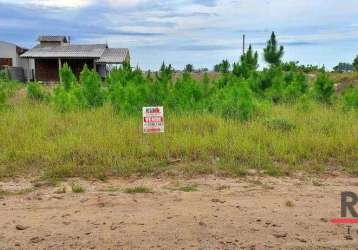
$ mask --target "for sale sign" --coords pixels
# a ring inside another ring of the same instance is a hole
[[[163,133],[164,131],[164,112],[163,107],[143,107],[143,132],[146,133]]]

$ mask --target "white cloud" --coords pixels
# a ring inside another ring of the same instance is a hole
[[[132,7],[136,6],[139,2],[142,2],[139,0],[107,0],[110,5],[116,7]]]
[[[164,56],[178,62],[188,59],[179,53],[189,53],[188,51],[181,52],[181,48],[191,48],[190,55],[198,55],[197,61],[217,61],[223,58],[236,59],[240,53],[242,33],[246,33],[248,43],[255,43],[255,48],[260,50],[272,30],[276,31],[280,42],[291,44],[286,50],[297,51],[310,46],[318,48],[317,44],[324,46],[336,46],[346,41],[354,41],[358,39],[358,0],[352,0],[204,0],[0,0],[0,4],[13,5],[19,5],[18,19],[15,15],[10,18],[0,17],[0,34],[14,34],[14,30],[18,30],[19,37],[23,37],[24,30],[31,35],[31,32],[45,33],[54,30],[75,36],[77,41],[90,42],[103,42],[107,41],[113,46],[137,48],[146,52],[138,53],[139,62],[146,60],[145,65],[156,61],[161,62]],[[218,47],[228,48],[227,50],[213,50]],[[350,45],[350,52],[356,48]],[[159,47],[161,53],[154,49]],[[335,61],[334,56],[328,60]],[[208,53],[212,47],[213,53]],[[150,53],[154,58],[149,58]],[[229,48],[237,48],[233,51]],[[203,59],[198,57],[204,55]],[[38,25],[43,23],[47,25]]]
[[[43,7],[64,8],[79,8],[84,7],[90,5],[92,1],[90,0],[50,0],[52,1],[46,0],[18,0],[15,2],[11,0],[0,0],[0,3],[10,4],[25,5],[29,6],[33,5]]]
[[[29,5],[29,6],[33,5],[46,8],[81,8],[96,4],[107,4],[113,7],[132,7],[136,6],[139,2],[144,2],[144,0],[105,0],[101,1],[95,0],[18,0],[15,2],[12,0],[0,0],[0,3],[12,4],[23,5]]]
[[[31,5],[33,5],[43,7],[66,8],[79,8],[87,6],[93,1],[89,0],[18,0],[15,2],[11,0],[0,0],[0,3],[12,4],[23,5],[31,7]]]

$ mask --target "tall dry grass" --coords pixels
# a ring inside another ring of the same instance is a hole
[[[136,117],[116,114],[109,105],[97,109],[64,113],[59,113],[50,105],[25,101],[1,112],[0,121],[0,177],[28,174],[39,175],[50,178],[56,178],[77,176],[103,178],[107,176],[151,175],[165,172],[169,174],[177,173],[194,174],[219,172],[234,175],[244,174],[249,169],[265,170],[268,174],[276,175],[297,170],[314,171],[322,171],[334,168],[341,169],[358,174],[358,111],[343,112],[340,108],[313,103],[299,103],[295,105],[261,105],[260,115],[248,122],[226,120],[214,114],[198,113],[166,113],[165,122],[166,133],[154,135],[143,135],[141,113]],[[172,159],[181,159],[180,163],[171,164]]]

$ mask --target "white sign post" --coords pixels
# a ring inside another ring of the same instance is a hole
[[[163,107],[143,107],[143,132],[146,133],[164,133],[164,112]]]

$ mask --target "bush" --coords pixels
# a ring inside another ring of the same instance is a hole
[[[145,86],[141,85],[137,85],[133,82],[129,82],[125,87],[118,83],[113,87],[110,96],[112,105],[117,112],[121,111],[127,114],[139,113],[144,105],[146,105],[147,94],[147,90]]]
[[[0,83],[0,109],[1,109],[5,106],[7,97],[4,89]]]
[[[270,86],[265,90],[265,96],[269,98],[275,103],[276,103],[280,102],[283,98],[285,85],[283,72],[280,67],[271,67],[273,68],[269,69],[269,73],[266,77],[266,86]]]
[[[174,86],[171,90],[169,96],[167,97],[167,101],[168,107],[174,110],[184,110],[195,109],[195,107],[199,105],[203,95],[202,91],[200,88],[198,83],[193,79],[189,73],[184,73],[181,78],[177,80],[176,84]]]
[[[102,81],[100,77],[97,72],[93,70],[91,71],[88,70],[87,66],[85,66],[85,67],[81,73],[80,82],[82,86],[84,99],[85,99],[88,106],[91,107],[98,107],[103,106],[103,105],[105,101],[105,92],[102,87],[101,84]]]
[[[356,88],[350,87],[352,88],[347,89],[343,95],[343,103],[345,108],[350,109],[357,109],[358,111],[358,88]]]
[[[32,100],[39,101],[43,101],[45,99],[45,95],[44,91],[42,87],[39,83],[33,82],[35,83],[32,83],[28,84],[27,89],[27,97]]]
[[[0,70],[0,81],[5,81],[9,80],[8,77],[7,72],[4,70]]]
[[[151,104],[149,101],[149,93],[151,88],[152,80],[145,80],[141,72],[137,70],[132,71],[130,67],[125,66],[121,69],[117,70],[111,73],[107,80],[109,87],[109,97],[113,107],[115,111],[119,112],[123,112],[127,114],[139,113],[144,105],[156,105],[152,102]],[[160,93],[153,91],[150,91],[156,96],[160,95]],[[149,76],[147,79],[151,78]]]
[[[233,64],[233,74],[239,77],[244,77],[242,78],[248,79],[251,75],[251,74],[257,70],[258,66],[258,54],[257,52],[253,52],[252,46],[250,45],[248,50],[240,57],[240,62],[236,63]]]
[[[72,110],[79,106],[75,105],[77,104],[76,96],[71,92],[64,90],[66,89],[62,86],[56,88],[54,92],[53,100],[56,108],[61,112],[67,112]]]
[[[331,103],[333,94],[334,94],[334,85],[333,81],[329,78],[328,74],[324,73],[321,73],[316,80],[314,84],[314,95],[317,100],[321,102],[327,103]]]
[[[71,69],[66,62],[61,68],[59,72],[60,76],[61,84],[63,86],[66,91],[68,91],[77,83],[76,78]]]
[[[56,107],[60,112],[65,112],[70,111],[76,109],[80,109],[88,107],[98,107],[103,105],[105,101],[105,92],[101,85],[101,80],[99,75],[94,71],[90,71],[86,65],[80,75],[80,81],[81,85],[77,84],[76,78],[66,63],[60,70],[61,80],[61,84],[56,88],[54,92],[54,96],[53,100]]]
[[[12,81],[6,81],[0,80],[0,109],[1,109],[6,106],[7,100],[10,97],[14,95],[16,91],[21,85],[16,82]]]
[[[306,76],[301,72],[295,73],[297,72],[289,72],[286,77],[285,82],[286,80],[286,86],[284,90],[283,91],[283,97],[286,102],[291,102],[295,101],[300,97],[307,93],[308,89],[308,82]]]
[[[238,119],[242,121],[246,121],[252,118],[254,112],[256,107],[255,106],[252,93],[247,83],[248,82],[236,80],[236,82],[232,83],[231,82],[231,86],[226,88],[220,92],[217,101],[222,103],[221,106],[221,113],[225,118],[229,118]]]
[[[265,68],[262,72],[261,72],[255,76],[255,75],[249,80],[252,81],[251,86],[254,91],[260,94],[262,94],[266,91],[272,87],[274,81],[278,82],[277,81],[278,78],[281,78],[281,81],[283,81],[283,74],[280,69],[279,67],[272,67],[268,69]]]
[[[71,187],[73,193],[84,193],[85,191],[85,190],[80,184],[74,183],[73,183]]]

